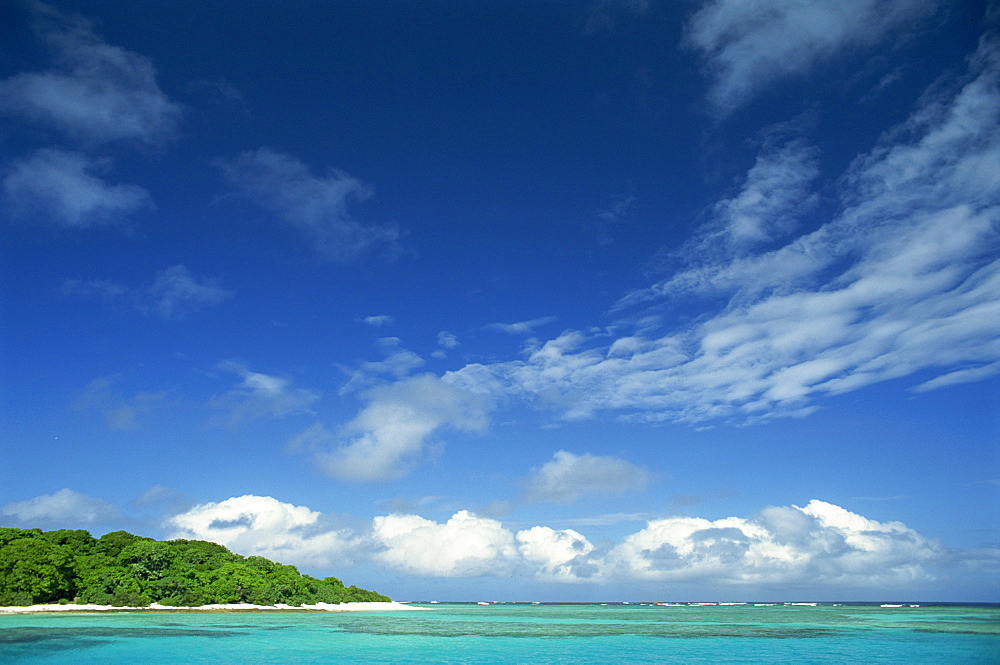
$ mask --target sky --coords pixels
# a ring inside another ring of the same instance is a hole
[[[973,0],[716,0],[201,2],[193,0],[0,0],[0,525],[210,540],[405,600],[642,601],[853,600],[1000,601],[1000,6]]]

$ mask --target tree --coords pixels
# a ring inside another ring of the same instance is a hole
[[[55,602],[63,598],[71,598],[76,590],[75,558],[71,549],[34,536],[10,540],[0,548],[0,604],[22,603],[28,599],[28,604]]]
[[[121,531],[105,534],[96,540],[84,530],[61,530],[46,532],[36,529],[0,528],[0,605],[15,605],[72,600],[76,602],[118,606],[144,606],[154,602],[172,605],[247,602],[261,605],[280,603],[295,605],[318,602],[389,601],[386,596],[354,587],[346,588],[339,578],[329,577],[321,580],[302,574],[293,566],[280,564],[259,556],[242,557],[215,543],[189,540],[157,541]]]
[[[106,534],[100,537],[94,547],[96,551],[115,557],[128,545],[138,540],[144,539],[124,531],[114,531]]]

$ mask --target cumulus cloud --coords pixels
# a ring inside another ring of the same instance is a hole
[[[442,523],[414,514],[379,515],[366,525],[343,526],[342,521],[314,510],[266,496],[246,495],[190,506],[162,522],[166,537],[215,541],[243,555],[259,555],[287,564],[314,567],[343,566],[369,562],[412,575],[446,578],[473,577],[533,578],[547,583],[675,585],[685,583],[760,590],[787,588],[791,585],[842,592],[846,590],[891,590],[934,581],[939,571],[948,571],[941,584],[967,576],[973,579],[996,570],[995,550],[949,550],[899,522],[880,522],[818,499],[801,506],[771,506],[750,517],[729,517],[712,520],[696,517],[650,518],[641,529],[598,548],[580,531],[537,525],[514,531],[502,522],[461,509]],[[0,514],[19,525],[81,528],[123,519],[117,508],[106,502],[65,488],[55,493],[1,506]],[[154,488],[154,501],[164,492]]]
[[[387,515],[374,518],[372,528],[373,538],[386,549],[375,555],[376,559],[392,567],[412,574],[443,577],[460,577],[503,574],[517,554],[513,534],[497,520],[479,517],[468,511],[459,511],[443,525],[415,515]]]
[[[847,3],[805,2],[798,0],[714,0],[707,3],[692,16],[686,28],[684,40],[686,45],[702,54],[712,79],[709,101],[718,113],[725,114],[745,104],[759,93],[782,79],[805,76],[820,62],[827,61],[849,50],[868,48],[886,39],[893,31],[909,28],[936,10],[939,0],[912,0],[904,3],[891,0],[857,0]]]
[[[251,371],[242,363],[234,361],[226,361],[220,364],[220,368],[233,373],[240,377],[241,381],[234,389],[212,397],[209,401],[209,406],[226,412],[230,424],[238,424],[266,417],[280,417],[293,414],[312,413],[310,408],[320,397],[319,393],[303,388],[296,388],[288,378]]]
[[[52,494],[38,496],[27,500],[5,504],[0,510],[0,514],[8,518],[12,518],[22,525],[30,527],[52,526],[58,528],[81,528],[119,520],[122,516],[116,507],[101,499],[85,495],[67,488],[64,488]]]
[[[692,517],[673,517],[650,520],[644,528],[601,550],[576,530],[536,526],[514,533],[497,521],[461,510],[443,524],[414,515],[394,515],[375,517],[372,530],[374,540],[386,549],[374,555],[383,564],[411,574],[444,577],[527,575],[551,582],[580,583],[692,583],[764,587],[806,583],[838,590],[846,588],[888,588],[934,579],[933,569],[956,556],[899,522],[879,522],[815,499],[805,506],[769,507],[753,518],[732,517],[716,520]]]
[[[645,527],[604,548],[596,548],[583,534],[571,529],[558,530],[540,525],[514,532],[496,520],[460,510],[443,524],[415,515],[376,516],[372,524],[372,539],[383,548],[374,555],[379,562],[410,574],[440,577],[496,576],[528,576],[551,582],[580,583],[695,583],[763,588],[805,583],[832,589],[890,588],[933,579],[936,568],[954,563],[956,557],[965,561],[965,554],[951,552],[899,522],[877,522],[827,502],[812,500],[805,506],[771,506],[750,518],[732,517],[715,520],[692,517],[672,517],[649,520]],[[975,552],[966,563],[976,567]]]
[[[106,280],[94,279],[88,280],[70,279],[64,283],[63,292],[69,295],[99,299],[110,305],[124,306],[166,320],[180,319],[202,308],[219,304],[233,296],[233,292],[219,286],[214,280],[197,277],[184,265],[176,265],[158,272],[150,284],[142,287],[130,287]]]
[[[111,184],[101,177],[110,167],[109,160],[96,160],[79,153],[53,149],[40,149],[28,157],[15,162],[2,182],[6,204],[15,217],[60,227],[78,229],[117,224],[139,211],[152,207],[152,202],[147,190],[133,184]]]
[[[359,482],[387,481],[403,476],[426,454],[429,441],[433,434],[443,428],[470,431],[481,431],[488,423],[489,403],[485,396],[471,393],[428,373],[370,389],[365,394],[368,403],[354,418],[335,433],[317,425],[301,435],[295,444],[313,449],[322,468],[331,476],[344,480]]]
[[[319,176],[313,174],[308,167],[296,158],[263,147],[217,163],[226,181],[242,195],[275,215],[283,222],[296,228],[310,238],[318,252],[332,259],[344,260],[352,258],[368,250],[381,247],[396,251],[401,232],[394,226],[362,224],[349,213],[348,204],[352,201],[363,201],[371,196],[371,188],[352,176],[336,169]]]
[[[517,532],[516,537],[520,553],[526,563],[538,566],[537,574],[544,577],[572,579],[576,575],[567,564],[575,559],[582,559],[592,552],[595,548],[583,535],[572,529],[557,530],[544,526],[536,526]]]
[[[533,470],[526,484],[524,495],[526,500],[536,502],[547,501],[561,503],[571,503],[589,494],[605,495],[644,490],[649,483],[651,474],[645,469],[613,456],[577,455],[561,449],[555,453],[552,460]]]
[[[93,32],[91,24],[83,18],[62,13],[39,1],[33,5],[36,12],[38,33],[51,50],[54,68],[40,72],[21,73],[0,82],[0,112],[16,115],[62,132],[72,138],[89,143],[100,143],[122,140],[134,140],[149,144],[158,142],[174,133],[182,113],[180,106],[170,100],[157,85],[155,69],[148,58],[107,43]]]
[[[165,399],[167,393],[163,391],[152,392],[142,391],[130,397],[123,396],[114,388],[120,377],[109,376],[96,378],[87,385],[74,403],[75,408],[86,410],[96,410],[101,413],[110,429],[121,430],[138,429],[139,419],[151,413],[153,409]]]
[[[323,523],[320,513],[305,507],[282,502],[267,496],[244,495],[227,499],[223,501],[200,504],[168,519],[166,523],[170,539],[179,538],[205,540],[215,542],[243,555],[259,555],[282,563],[305,566],[349,565],[361,542],[360,538],[348,529],[331,528]]]
[[[776,248],[744,239],[737,248],[704,259],[622,299],[617,310],[625,318],[609,332],[567,331],[552,340],[527,346],[524,360],[465,366],[451,380],[546,404],[566,418],[584,418],[606,410],[635,420],[696,422],[719,419],[747,422],[781,416],[804,416],[819,406],[818,399],[924,371],[941,372],[941,380],[925,379],[917,390],[928,390],[992,375],[1000,356],[1000,181],[1000,123],[994,109],[1000,107],[1000,47],[993,37],[982,39],[966,79],[934,86],[908,121],[887,134],[872,150],[856,159],[840,179],[841,206],[818,229],[781,241],[781,235],[791,233],[795,201],[806,198],[806,184],[814,175],[814,155],[808,146],[793,140],[762,156],[737,195],[710,209],[718,221],[691,244],[709,244],[714,233],[734,237],[734,224],[751,230],[749,234],[785,243]],[[688,327],[669,328],[657,322],[662,306],[683,306],[698,297],[725,304]]]
[[[629,536],[613,548],[597,565],[597,576],[602,578],[656,581],[693,581],[738,584],[775,584],[808,583],[835,586],[859,587],[868,585],[893,586],[933,578],[927,566],[946,557],[944,548],[898,522],[882,523],[868,519],[829,503],[813,500],[805,507],[770,507],[752,519],[733,517],[712,521],[701,518],[675,517],[650,521],[644,529]]]

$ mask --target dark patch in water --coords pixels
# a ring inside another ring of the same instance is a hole
[[[118,628],[102,627],[75,627],[69,632],[65,630],[31,627],[15,627],[0,630],[0,645],[29,644],[50,641],[61,641],[74,642],[78,640],[99,640],[103,642],[115,638],[151,638],[174,637],[209,637],[216,638],[231,637],[246,634],[235,630],[137,628],[123,627]]]
[[[552,639],[628,636],[689,639],[734,637],[739,638],[794,639],[829,637],[840,635],[840,631],[828,628],[808,627],[747,625],[738,624],[702,626],[698,625],[630,624],[551,624],[472,622],[464,622],[460,625],[450,624],[407,622],[373,622],[343,627],[344,632],[388,636],[406,636],[451,637],[475,636],[507,638],[541,638]]]

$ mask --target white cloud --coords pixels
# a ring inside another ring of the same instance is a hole
[[[713,81],[708,98],[717,112],[725,114],[741,106],[779,80],[806,75],[820,62],[829,60],[850,49],[871,47],[887,38],[892,31],[910,27],[936,10],[939,0],[856,0],[846,3],[815,2],[798,0],[714,0],[707,3],[692,16],[685,33],[685,44],[703,54]]]
[[[43,495],[22,501],[5,504],[0,510],[0,514],[16,520],[21,524],[28,527],[37,527],[54,526],[60,528],[87,527],[92,525],[116,521],[121,518],[120,512],[111,504],[101,499],[90,496],[65,488],[50,495]]]
[[[154,407],[163,401],[167,393],[163,391],[153,392],[140,392],[131,397],[124,397],[113,389],[119,377],[110,376],[96,378],[88,384],[73,405],[79,409],[93,409],[99,411],[105,419],[109,428],[117,430],[137,429],[139,425],[138,419],[151,413]]]
[[[496,576],[503,577],[527,576],[550,582],[579,583],[697,583],[722,586],[733,585],[764,588],[808,584],[833,590],[903,587],[916,581],[932,581],[938,569],[954,570],[955,561],[963,561],[971,570],[986,564],[976,561],[976,553],[950,552],[899,522],[877,522],[823,501],[813,500],[805,506],[776,506],[766,508],[753,518],[732,517],[715,520],[693,517],[673,517],[650,520],[645,527],[604,548],[596,548],[584,535],[571,529],[558,530],[538,525],[514,533],[497,520],[480,517],[468,511],[459,511],[443,524],[415,515],[395,514],[373,518],[371,539],[383,548],[373,554],[376,561],[409,574],[438,577]]]
[[[451,350],[456,348],[461,345],[457,338],[453,333],[446,331],[440,331],[437,335],[437,343],[440,348],[433,351],[430,355],[435,358],[442,359],[447,357],[447,350]]]
[[[769,147],[762,152],[748,173],[740,190],[735,196],[719,201],[713,208],[713,228],[700,235],[701,241],[714,245],[719,242],[734,255],[744,254],[744,249],[764,245],[786,237],[793,231],[801,214],[815,203],[817,196],[809,191],[809,186],[819,173],[817,165],[818,150],[800,140],[792,140],[779,147]]]
[[[460,344],[457,338],[454,334],[447,331],[440,331],[437,335],[437,344],[443,348],[448,349],[452,349],[457,348]]]
[[[813,499],[806,507],[770,507],[753,519],[733,517],[711,521],[701,518],[675,517],[650,521],[644,529],[627,537],[596,564],[596,578],[666,582],[702,582],[738,584],[786,584],[807,583],[837,587],[893,586],[933,578],[928,568],[946,556],[944,548],[898,522],[882,523],[868,519],[831,504]]]
[[[388,515],[373,519],[373,538],[387,549],[375,555],[378,561],[411,574],[441,577],[490,576],[533,576],[549,582],[582,583],[690,583],[771,586],[808,583],[833,589],[887,587],[934,579],[933,569],[956,556],[901,523],[873,521],[829,503],[813,500],[805,507],[769,507],[753,518],[732,517],[716,520],[693,517],[674,517],[650,520],[645,527],[607,549],[599,550],[583,535],[571,529],[558,530],[538,525],[513,533],[496,520],[482,518],[463,510],[442,524],[414,515]]]
[[[53,149],[40,149],[27,158],[16,161],[2,182],[7,205],[15,216],[65,228],[83,228],[117,224],[139,211],[153,206],[147,190],[131,184],[111,184],[94,174],[106,172],[111,164],[106,160],[95,160],[79,153]]]
[[[300,443],[305,443],[316,449],[316,457],[325,471],[336,478],[358,482],[386,481],[402,477],[425,454],[428,441],[433,434],[443,428],[471,431],[481,430],[487,426],[489,404],[485,396],[473,394],[429,374],[406,378],[393,384],[372,388],[365,394],[368,404],[335,435],[323,429],[312,429]]]
[[[322,176],[313,175],[305,164],[291,156],[261,148],[217,163],[228,183],[243,195],[277,216],[285,223],[297,228],[310,238],[319,252],[333,259],[350,259],[367,250],[383,247],[393,250],[397,249],[400,233],[396,227],[389,225],[366,225],[355,220],[348,210],[349,201],[363,201],[371,196],[371,189],[359,180],[341,171],[333,170]]]
[[[376,559],[392,567],[412,574],[445,577],[459,577],[504,574],[517,554],[513,535],[497,520],[481,518],[465,510],[458,512],[443,525],[415,515],[387,515],[374,518],[372,526],[373,538],[386,549],[375,555]]]
[[[450,379],[466,386],[540,402],[570,418],[583,418],[605,410],[639,420],[696,422],[722,418],[743,422],[779,416],[805,416],[818,406],[817,399],[929,370],[950,378],[923,380],[919,391],[992,375],[1000,353],[1000,137],[996,108],[1000,108],[1000,48],[995,40],[985,37],[971,62],[971,74],[961,84],[935,86],[906,124],[887,134],[874,149],[858,158],[841,178],[842,206],[827,223],[774,249],[746,244],[677,272],[658,284],[622,299],[618,312],[633,311],[637,324],[622,322],[611,332],[568,331],[547,342],[528,345],[525,360],[465,366]],[[729,224],[733,211],[754,211],[751,226],[771,239],[791,230],[782,219],[814,173],[809,147],[792,141],[757,165],[767,167],[748,177],[741,193],[712,209]],[[707,296],[726,305],[686,328],[667,329],[656,323],[657,308]],[[709,226],[691,245],[708,244],[720,227]],[[769,192],[770,200],[756,208],[744,194]]]
[[[66,15],[48,5],[39,2],[33,5],[37,12],[39,32],[48,44],[56,67],[43,72],[21,73],[0,82],[0,111],[21,116],[59,130],[73,138],[92,143],[122,140],[136,140],[147,143],[157,142],[173,134],[181,116],[181,108],[167,98],[156,82],[156,71],[148,58],[107,43],[93,33],[91,24],[80,17]]]
[[[487,329],[496,330],[515,335],[531,334],[535,328],[550,324],[557,319],[553,316],[547,316],[525,321],[510,323],[491,323],[486,326]]]
[[[383,382],[386,378],[401,379],[407,376],[414,370],[424,365],[425,361],[417,354],[402,348],[400,339],[396,337],[388,337],[377,340],[385,356],[384,360],[363,362],[355,370],[346,370],[350,377],[346,384],[339,391],[341,395],[347,394]]]
[[[590,494],[604,495],[644,490],[649,483],[651,474],[645,469],[613,456],[577,455],[561,449],[555,453],[552,460],[533,470],[526,484],[525,497],[527,501],[570,503]]]
[[[554,578],[566,577],[570,578],[575,577],[567,564],[575,559],[584,557],[592,552],[595,548],[582,534],[571,529],[557,530],[543,526],[535,526],[518,532],[516,537],[521,555],[526,562],[539,566],[538,574]]]
[[[933,582],[939,570],[949,575],[941,583],[973,579],[997,568],[995,550],[949,550],[899,522],[879,522],[823,501],[812,500],[805,506],[770,506],[751,518],[734,517],[712,520],[695,517],[651,518],[641,530],[598,548],[582,532],[539,525],[513,531],[501,522],[462,509],[442,524],[411,513],[376,516],[367,527],[346,527],[317,511],[264,496],[246,495],[195,505],[163,521],[166,538],[200,539],[219,543],[242,555],[260,555],[283,563],[311,567],[343,566],[369,562],[417,576],[533,578],[550,583],[637,583],[651,585],[695,583],[720,588],[727,586],[763,590],[798,586],[835,591],[910,588],[914,582]],[[0,514],[24,526],[81,527],[121,520],[121,513],[109,503],[65,488],[55,493],[0,506]],[[153,488],[157,498],[164,494],[162,488]]]
[[[925,392],[943,387],[982,380],[993,376],[1000,373],[1000,361],[974,368],[957,370],[942,375],[921,384],[913,389],[916,392]]]
[[[169,319],[178,318],[203,307],[218,304],[232,296],[232,292],[222,288],[212,281],[195,278],[184,265],[176,265],[158,272],[153,282],[146,291],[146,307],[160,318]]]
[[[112,305],[122,305],[167,320],[180,319],[204,307],[216,305],[232,297],[233,292],[221,287],[213,280],[195,277],[184,265],[176,265],[157,272],[151,284],[144,287],[129,287],[105,280],[67,280],[63,287],[63,293],[85,297],[96,297]]]
[[[242,555],[259,555],[285,564],[312,566],[348,565],[361,543],[360,537],[346,529],[336,529],[324,526],[320,513],[303,506],[297,506],[264,496],[247,495],[198,505],[167,520],[166,526],[170,531],[168,539],[178,538],[206,540],[218,543]]]
[[[234,361],[227,361],[220,364],[220,368],[234,373],[242,379],[237,387],[210,399],[209,406],[226,412],[230,423],[237,424],[267,417],[279,417],[296,414],[311,413],[310,407],[320,398],[319,393],[303,388],[295,388],[289,378],[250,371],[244,364]]]
[[[368,316],[362,319],[363,322],[374,327],[380,327],[392,324],[394,320],[392,316],[386,315],[371,315],[373,316]]]

